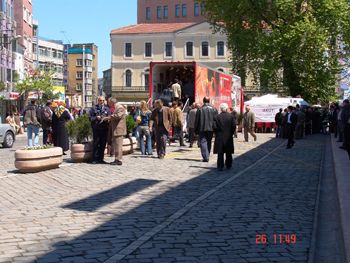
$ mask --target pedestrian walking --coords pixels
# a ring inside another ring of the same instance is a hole
[[[286,138],[287,136],[288,141],[287,145],[287,149],[291,149],[293,146],[295,142],[293,139],[294,132],[297,121],[297,117],[295,113],[293,112],[293,108],[292,106],[288,106],[287,111],[288,112],[285,117],[282,124],[285,128]]]
[[[34,146],[38,144],[39,140],[40,133],[41,119],[41,114],[39,109],[37,105],[36,104],[36,100],[32,100],[30,105],[28,105],[24,111],[23,116],[23,123],[26,128],[27,128],[27,134],[28,146]],[[32,137],[32,133],[34,133],[34,141],[33,143]]]
[[[235,123],[237,124],[237,118],[238,114],[236,110],[232,107],[230,107],[231,114],[233,115],[235,119]],[[236,139],[238,137],[237,133],[237,129],[235,129],[234,136]]]
[[[173,100],[177,102],[178,102],[181,97],[181,87],[179,83],[178,84],[178,79],[175,79],[174,82],[174,84],[172,84],[171,89],[173,92],[174,99]]]
[[[344,99],[343,104],[344,105],[341,117],[343,129],[343,144],[340,148],[344,149],[344,148],[346,149],[350,160],[350,107],[349,100],[345,100]]]
[[[299,139],[303,138],[303,130],[306,117],[305,113],[300,110],[300,108],[299,104],[297,104],[295,113],[297,117],[297,121],[295,131],[295,139]]]
[[[280,108],[278,113],[276,113],[275,118],[275,123],[277,127],[276,128],[276,138],[281,138],[282,134],[281,123],[282,125],[282,119],[283,121],[282,116],[283,116],[282,113],[283,109],[281,108]]]
[[[189,141],[190,143],[189,147],[192,148],[193,146],[193,144],[197,136],[196,137],[195,128],[195,124],[196,114],[199,107],[199,104],[197,103],[193,103],[191,106],[191,110],[189,111],[188,118],[187,126],[189,134]],[[198,143],[197,144],[199,148],[200,146],[199,141],[198,139]]]
[[[255,142],[257,139],[257,137],[254,131],[255,125],[255,113],[251,111],[249,106],[247,106],[245,107],[246,111],[244,114],[244,123],[243,121],[244,135],[245,141],[248,142],[248,134],[249,132],[254,139]]]
[[[218,154],[217,159],[217,167],[219,171],[223,170],[225,164],[227,169],[231,169],[232,163],[232,155],[234,152],[234,147],[233,136],[236,129],[236,123],[235,119],[233,115],[228,113],[227,112],[228,105],[226,103],[222,103],[219,107],[222,113],[214,116],[213,127],[215,135],[214,152]],[[225,154],[225,160],[223,159]]]
[[[340,103],[339,106],[339,110],[337,116],[337,128],[339,136],[338,140],[336,141],[339,142],[343,142],[343,135],[342,122],[341,117],[343,109],[343,103]]]
[[[53,116],[52,107],[52,103],[53,102],[49,101],[45,104],[47,105],[41,109],[42,122],[43,136],[43,145],[46,145],[48,142],[49,133],[51,132],[52,126],[52,114]]]
[[[156,141],[158,158],[163,159],[166,153],[166,144],[171,125],[172,125],[172,117],[170,113],[170,109],[168,107],[164,106],[163,107],[163,102],[161,99],[157,101],[157,108],[153,110],[149,124],[149,128],[152,133],[153,129],[156,136]]]
[[[175,138],[178,139],[179,139],[180,146],[187,146],[184,144],[183,125],[183,116],[182,112],[183,102],[179,100],[178,105],[174,112],[173,117],[173,123],[175,130]]]
[[[65,151],[69,150],[69,142],[67,132],[65,127],[65,123],[70,120],[70,115],[66,110],[66,109],[63,105],[59,105],[53,112],[52,121],[52,129],[54,146],[62,147],[63,151],[63,155],[66,155]]]
[[[113,148],[115,156],[115,161],[110,164],[112,165],[122,165],[122,158],[123,154],[122,149],[123,143],[123,139],[127,132],[126,127],[126,111],[125,107],[118,103],[116,99],[112,97],[109,101],[110,105],[108,106],[114,108],[113,113],[107,117],[105,117],[105,119],[110,121],[113,135]]]
[[[151,135],[149,127],[149,122],[151,118],[151,111],[148,109],[146,101],[142,100],[140,103],[139,107],[135,113],[134,118],[136,122],[138,118],[142,118],[141,119],[138,125],[139,142],[140,142],[141,153],[144,155],[146,154],[146,150],[147,148],[147,154],[152,156],[153,152],[151,140]],[[146,147],[145,146],[144,137],[146,137]]]
[[[101,96],[98,99],[98,104],[94,106],[90,109],[89,116],[89,120],[90,120],[93,133],[93,145],[92,160],[92,164],[101,163],[106,163],[104,160],[104,152],[106,147],[108,134],[109,125],[107,117],[111,115],[110,109],[105,103],[105,98]]]
[[[213,124],[214,116],[218,114],[216,108],[210,105],[209,104],[210,100],[209,97],[204,97],[203,100],[204,105],[198,109],[196,113],[195,126],[195,130],[196,134],[199,134],[200,142],[201,153],[203,160],[203,162],[209,162],[210,153],[211,149],[211,145],[213,136]]]

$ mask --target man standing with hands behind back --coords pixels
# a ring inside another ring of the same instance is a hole
[[[108,130],[109,126],[108,119],[104,119],[110,115],[110,108],[105,105],[105,98],[101,96],[98,99],[98,104],[91,108],[90,113],[89,120],[90,120],[93,132],[93,147],[92,160],[92,164],[101,163],[105,163],[104,158],[104,151],[106,146],[107,140]]]
[[[119,104],[115,98],[110,98],[109,101],[109,106],[114,108],[114,109],[113,113],[109,116],[104,118],[105,119],[111,121],[112,134],[113,138],[113,146],[115,154],[115,161],[110,164],[112,165],[122,165],[122,159],[123,151],[122,153],[123,140],[123,136],[127,134],[126,127],[126,111],[124,107],[120,104]]]

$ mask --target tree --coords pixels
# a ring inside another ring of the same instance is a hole
[[[38,105],[42,105],[45,100],[57,98],[55,94],[53,94],[52,77],[54,73],[55,72],[51,71],[49,68],[44,71],[40,71],[40,69],[36,69],[34,73],[30,75],[21,82],[23,83],[16,83],[15,87],[20,93],[20,97],[22,96],[26,102],[28,100],[29,92],[29,91],[33,91],[37,92],[38,96]],[[42,97],[40,97],[40,92],[42,93]]]
[[[350,44],[350,5],[348,0],[309,0],[305,1],[299,0],[203,0],[204,10],[207,15],[207,19],[212,22],[214,30],[227,34],[228,47],[231,52],[232,71],[239,74],[245,72],[251,74],[256,84],[260,81],[263,87],[272,92],[285,88],[288,94],[294,97],[300,94],[304,99],[314,102],[318,99],[324,100],[335,94],[336,74],[340,73],[343,66],[338,63],[341,55],[348,55]]]

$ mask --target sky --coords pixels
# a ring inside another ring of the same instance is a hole
[[[98,46],[98,79],[103,77],[103,71],[110,68],[111,60],[111,53],[110,30],[138,23],[137,22],[137,0],[55,0],[33,0],[33,19],[38,21],[39,25],[39,37],[43,37],[55,40],[62,40],[64,44],[69,44],[68,39],[71,44],[80,43],[93,43]],[[65,31],[64,35],[61,31]]]

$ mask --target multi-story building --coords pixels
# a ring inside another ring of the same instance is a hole
[[[38,40],[38,45],[33,43],[33,53],[35,54],[33,62],[34,62],[35,68],[39,68],[42,71],[49,69],[54,72],[52,80],[52,86],[63,86],[63,48],[64,46],[61,40],[50,40],[40,37]]]
[[[0,102],[0,120],[3,122],[5,118],[5,113],[8,111],[14,111],[17,107],[15,99],[18,97],[18,93],[14,92],[14,83],[16,68],[16,61],[20,61],[21,57],[20,53],[18,53],[19,49],[17,43],[20,37],[17,34],[17,24],[14,18],[13,1],[9,0],[4,0],[0,2],[0,82],[0,96],[2,99]]]
[[[23,37],[19,41],[20,44],[25,47],[24,56],[24,78],[34,69],[33,64],[33,59],[35,56],[33,53],[33,47],[32,43],[33,37],[33,4],[32,0],[18,0],[14,1],[10,1],[14,3],[13,10],[14,8],[14,17],[17,23],[17,33]]]
[[[201,4],[192,0],[176,0],[172,1],[162,0],[137,0],[137,23],[176,23],[199,22],[205,20],[204,16],[203,7]]]
[[[97,100],[97,77],[98,47],[91,43],[87,44],[74,44],[73,46],[69,45],[68,52],[68,81],[64,84],[66,92],[66,96],[69,102],[69,107],[84,107],[88,108],[92,106]]]
[[[112,89],[111,78],[111,69],[106,69],[108,70],[103,71],[103,88],[104,92],[110,94],[112,90],[111,87]]]
[[[189,62],[196,61],[223,72],[230,73],[231,67],[229,63],[230,54],[227,45],[227,40],[226,36],[219,33],[213,34],[210,23],[203,21],[196,23],[182,23],[140,24],[128,26],[112,30],[110,35],[112,44],[111,81],[112,82],[111,93],[122,103],[131,105],[135,104],[142,99],[147,101],[149,97],[149,62],[174,61]],[[110,93],[106,89],[106,94]]]

